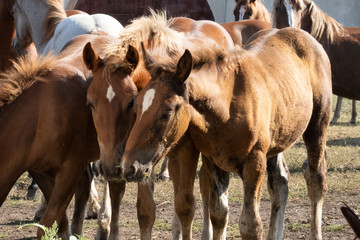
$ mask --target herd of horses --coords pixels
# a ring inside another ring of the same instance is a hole
[[[259,212],[261,186],[267,171],[271,208],[268,239],[279,239],[283,238],[285,209],[287,201],[289,173],[282,152],[293,145],[299,137],[303,137],[308,155],[308,163],[305,176],[311,207],[311,220],[310,239],[322,239],[321,223],[322,207],[327,188],[326,181],[326,134],[330,121],[332,94],[356,100],[360,100],[360,81],[357,77],[360,51],[360,28],[344,28],[309,0],[274,0],[271,24],[270,19],[248,20],[243,19],[267,15],[255,13],[262,4],[257,0],[238,1],[234,13],[241,21],[220,24],[206,20],[196,21],[186,17],[167,18],[165,12],[150,11],[150,15],[137,18],[124,27],[114,19],[104,14],[94,16],[79,12],[67,18],[62,0],[8,0],[0,2],[2,22],[7,28],[3,41],[8,45],[3,50],[0,83],[0,161],[5,171],[0,177],[0,204],[2,205],[15,182],[26,171],[35,179],[44,195],[47,205],[39,223],[48,227],[56,221],[59,226],[58,236],[67,240],[71,234],[81,234],[86,204],[90,194],[92,174],[89,164],[99,159],[100,171],[107,181],[96,239],[119,239],[119,209],[127,182],[138,182],[137,211],[141,239],[150,239],[155,217],[153,170],[155,165],[166,156],[174,189],[173,239],[192,239],[192,224],[195,212],[194,185],[199,156],[203,158],[199,175],[204,217],[202,239],[226,239],[228,212],[227,192],[231,173],[238,174],[243,180],[244,202],[239,224],[242,239],[262,239],[262,224]],[[75,193],[75,204],[71,232],[69,231],[66,208]],[[36,234],[39,240],[44,233],[40,228]]]

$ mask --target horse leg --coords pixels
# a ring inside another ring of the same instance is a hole
[[[40,173],[32,172],[29,171],[29,173],[36,182],[37,182],[40,189],[42,193],[41,204],[35,215],[35,217],[40,217],[39,221],[42,217],[43,216],[47,206],[47,202],[50,201],[51,195],[54,188],[54,181],[52,177]],[[67,236],[71,235],[70,234],[67,227],[68,221],[66,214],[65,214],[63,218],[59,221],[57,221],[58,226],[66,226],[65,228],[59,229],[58,235]],[[38,236],[43,234],[42,230],[39,227],[38,232]],[[41,213],[38,212],[41,211]]]
[[[241,232],[242,239],[262,239],[262,226],[261,219],[259,214],[260,200],[261,188],[266,168],[266,158],[265,153],[255,150],[246,160],[243,165],[243,171],[239,173],[242,176],[244,189],[244,202],[239,224],[240,234]]]
[[[210,231],[205,228],[210,227],[210,223],[205,225],[207,219],[210,212],[210,217],[213,235],[212,239],[226,239],[226,230],[228,219],[228,201],[227,197],[229,181],[229,173],[222,170],[218,167],[210,160],[203,155],[202,156],[202,160],[203,164],[200,173],[200,188],[202,193],[204,205],[204,229],[202,236],[202,239],[207,239],[211,238]],[[210,203],[206,203],[207,200]]]
[[[137,207],[137,213],[140,230],[140,238],[143,240],[151,240],[151,238],[152,228],[155,221],[156,211],[156,205],[153,196],[154,186],[154,182],[152,181],[148,183],[138,183]]]
[[[86,204],[89,198],[90,193],[91,183],[93,179],[93,176],[90,163],[89,165],[88,163],[88,167],[87,169],[83,174],[81,179],[78,185],[77,189],[75,193],[75,200],[74,209],[71,227],[71,231],[72,235],[81,235],[85,214],[85,212]]]
[[[96,235],[95,239],[98,240],[108,239],[111,240],[120,240],[119,231],[119,216],[120,204],[125,191],[126,184],[125,181],[116,182],[114,181],[109,181],[104,184],[104,192],[103,201],[98,220],[98,224],[99,226]],[[111,204],[111,210],[109,209]]]
[[[95,177],[94,177],[91,182],[90,194],[88,202],[87,214],[86,218],[89,219],[96,219],[98,215],[98,212],[100,208],[100,206],[98,202],[98,193],[96,189],[95,181]]]
[[[350,122],[351,123],[355,124],[356,122],[357,113],[356,108],[356,100],[352,100],[352,114]]]
[[[168,162],[168,157],[165,157],[163,160],[163,162],[161,167],[160,174],[159,172],[156,176],[156,180],[163,181],[167,181],[165,180],[169,179]]]
[[[39,187],[38,186],[34,179],[32,179],[32,181],[30,185],[27,190],[27,199],[31,200],[35,198],[36,193]]]
[[[125,180],[123,180],[119,182],[109,181],[109,190],[111,202],[111,218],[110,231],[109,240],[120,240],[119,231],[119,217],[121,200],[122,200],[125,190],[126,184]]]
[[[336,107],[335,107],[333,119],[331,120],[331,124],[335,124],[340,116],[341,109],[343,97],[338,96],[337,99]]]
[[[209,183],[210,179],[208,175],[208,169],[204,166],[204,162],[203,160],[203,164],[200,169],[199,176],[200,189],[203,205],[203,226],[201,238],[203,240],[212,240],[213,234],[211,221],[210,216],[210,189],[211,187]]]
[[[177,224],[179,220],[181,223],[182,240],[192,239],[192,234],[191,229],[195,211],[195,198],[193,192],[196,171],[199,155],[199,151],[195,147],[189,136],[187,135],[182,138],[180,143],[169,153],[169,171],[174,187],[174,197],[176,217],[175,216],[172,223]],[[180,239],[177,234],[180,232],[173,232],[173,239]]]
[[[267,162],[268,182],[268,190],[270,195],[271,201],[271,216],[270,221],[269,232],[267,238],[269,240],[283,239],[284,222],[285,210],[287,202],[288,194],[288,184],[289,172],[286,165],[285,160],[282,153],[281,153],[273,157],[268,158]]]
[[[311,203],[311,222],[310,239],[322,239],[321,227],[322,207],[325,195],[327,191],[326,176],[326,154],[325,150],[326,146],[326,133],[329,117],[331,110],[330,111],[331,100],[326,108],[320,109],[316,105],[314,106],[313,115],[307,128],[303,135],[303,138],[307,149],[308,157],[308,164],[304,175],[306,180],[309,196]]]
[[[98,219],[98,227],[97,232],[95,238],[97,240],[107,240],[110,233],[110,227],[111,209],[111,205],[109,191],[109,186],[107,181],[105,179],[104,183],[103,198],[101,207],[99,212]]]
[[[55,183],[54,188],[48,201],[48,204],[43,216],[40,221],[40,224],[46,227],[51,227],[55,220],[59,225],[59,229],[58,236],[63,239],[69,239],[68,222],[66,214],[66,209],[75,191],[83,172],[86,170],[86,161],[83,161],[84,164],[80,165],[76,165],[72,159],[77,159],[78,162],[81,157],[79,156],[75,156],[64,163],[60,169],[57,173],[55,177]],[[43,234],[43,230],[39,229],[37,235],[39,240]]]

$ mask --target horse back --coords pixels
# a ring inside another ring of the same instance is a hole
[[[225,23],[221,23],[220,25],[225,28],[230,35],[233,40],[235,44],[243,45],[248,41],[250,37],[259,31],[264,29],[268,29],[272,26],[268,23],[263,21],[253,20],[242,20],[244,21],[229,22]]]
[[[227,48],[233,46],[233,41],[231,37],[227,31],[219,24],[213,21],[207,20],[198,20],[196,21],[189,18],[181,17],[175,17],[173,23],[171,27],[175,30],[180,32],[184,32],[189,40],[197,40],[202,41],[201,38],[203,37],[214,40],[219,46],[223,46]]]

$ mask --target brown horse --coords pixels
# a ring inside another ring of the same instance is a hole
[[[335,123],[340,115],[341,101],[343,97],[356,100],[360,100],[360,63],[359,59],[360,53],[360,27],[354,28],[343,27],[342,25],[325,13],[312,1],[308,0],[274,0],[273,19],[273,26],[279,28],[290,26],[300,28],[308,32],[319,41],[324,48],[328,55],[331,63],[332,71],[333,93],[339,96],[337,105],[332,122]],[[356,110],[355,101],[353,103],[351,122],[356,123]]]
[[[271,19],[270,14],[264,5],[261,0],[235,0],[236,4],[234,8],[233,13],[235,17],[235,21],[250,19],[264,21],[270,23]]]
[[[136,20],[123,31],[119,42],[109,46],[109,53],[103,58],[99,58],[89,44],[84,51],[84,59],[87,64],[93,71],[94,79],[89,88],[88,97],[89,104],[93,106],[93,112],[95,124],[98,132],[101,149],[101,168],[107,178],[119,178],[119,172],[117,166],[119,162],[119,158],[123,153],[123,148],[127,137],[117,134],[122,132],[125,125],[121,124],[127,114],[128,118],[132,117],[129,112],[133,103],[133,90],[128,90],[126,86],[131,86],[131,81],[134,82],[138,90],[142,89],[150,79],[148,72],[144,67],[142,59],[138,57],[139,53],[136,49],[139,49],[140,42],[144,41],[150,48],[155,47],[159,47],[164,55],[172,55],[179,48],[190,40],[199,41],[211,33],[216,34],[210,37],[211,41],[228,47],[233,45],[231,38],[225,30],[216,23],[208,21],[196,21],[186,18],[177,18],[166,20],[165,16],[154,14],[150,17],[143,17]],[[174,216],[173,236],[179,237],[182,231],[183,236],[189,236],[192,222],[192,219],[185,215],[180,215],[182,225],[182,229],[177,229],[180,225],[179,220],[176,213]],[[175,192],[175,204],[180,205],[183,201],[183,197],[189,195],[193,200],[193,195],[192,188],[181,189],[182,186],[177,187],[178,183],[175,178],[174,185],[180,190]],[[194,215],[194,201],[186,205]],[[193,177],[186,180],[192,187],[195,175],[191,176]],[[238,32],[240,35],[240,45],[242,40],[241,35],[241,30],[247,28],[242,25]],[[235,24],[227,26],[235,32]],[[215,229],[215,234],[224,230],[225,224],[220,231]],[[209,230],[204,225],[204,234]],[[149,191],[147,200],[152,199]],[[174,165],[176,158],[169,162]],[[129,98],[123,98],[127,94]],[[246,33],[243,37],[248,37]]]
[[[190,164],[196,163],[200,151],[211,165],[215,166],[214,171],[238,173],[244,181],[244,205],[239,224],[242,239],[262,239],[262,226],[259,214],[260,194],[261,187],[266,168],[283,179],[276,184],[270,180],[269,190],[272,201],[272,209],[269,239],[282,239],[283,216],[279,216],[281,207],[279,201],[285,197],[278,192],[287,181],[287,174],[281,161],[266,160],[287,149],[302,135],[307,147],[309,162],[305,175],[311,202],[311,239],[321,239],[321,223],[322,205],[327,188],[325,179],[326,165],[325,153],[326,131],[330,121],[332,92],[330,64],[324,49],[306,32],[292,28],[280,30],[264,30],[255,35],[245,49],[236,48],[229,50],[202,43],[187,46],[192,54],[187,49],[180,59],[174,54],[170,59],[152,50],[154,56],[158,56],[156,61],[142,50],[146,65],[152,78],[146,86],[139,94],[136,101],[136,119],[126,144],[125,151],[120,164],[122,175],[129,181],[144,181],[151,170],[161,157],[167,154],[178,156],[178,161]],[[177,174],[187,174],[180,169]],[[197,168],[192,168],[193,175]],[[227,181],[228,175],[224,179],[219,180]],[[180,182],[180,186],[187,182]],[[222,192],[223,188],[216,191]]]
[[[86,106],[86,92],[91,78],[91,74],[82,61],[82,52],[84,44],[90,41],[96,46],[96,51],[101,52],[102,43],[115,40],[106,35],[82,35],[79,39],[75,39],[55,58],[48,57],[43,60],[19,62],[11,71],[3,74],[0,82],[1,86],[1,95],[0,135],[3,136],[0,141],[0,153],[2,164],[7,171],[1,175],[0,182],[1,186],[0,199],[1,203],[4,201],[13,184],[24,171],[29,171],[39,185],[49,205],[39,223],[49,227],[56,220],[59,224],[59,236],[66,240],[69,236],[65,210],[88,163],[99,158],[99,151],[96,131],[93,122],[90,108]],[[80,212],[74,212],[72,232],[81,235],[83,212],[89,195],[90,185],[89,178],[84,178],[78,191],[85,191],[83,194],[79,192],[76,203]],[[115,191],[112,199],[116,199],[120,195]],[[38,237],[42,236],[42,231],[38,230]]]
[[[78,183],[89,162],[97,159],[98,151],[95,128],[93,127],[90,110],[85,106],[86,100],[85,94],[88,83],[78,76],[73,74],[71,67],[65,67],[58,62],[54,58],[46,57],[47,58],[27,61],[20,59],[13,69],[1,75],[1,102],[0,128],[1,164],[6,171],[1,174],[0,183],[2,187],[0,194],[0,204],[4,202],[8,193],[21,174],[28,171],[38,184],[49,204],[39,224],[50,227],[56,219],[59,224],[59,236],[68,239],[68,224],[65,211],[67,206],[70,201]],[[88,178],[88,184],[79,190],[87,190],[87,194],[79,195],[85,198],[84,207],[89,195],[90,183]],[[39,228],[38,235],[39,240],[43,233]],[[81,228],[76,233],[81,233]]]

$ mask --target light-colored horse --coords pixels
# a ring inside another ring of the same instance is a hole
[[[235,0],[236,4],[234,8],[233,13],[235,17],[235,21],[239,21],[248,19],[264,21],[270,23],[271,19],[270,14],[264,5],[261,0]]]
[[[16,51],[19,55],[23,54],[24,49],[32,40],[36,47],[38,54],[45,54],[52,52],[57,55],[69,40],[70,41],[74,37],[83,34],[87,34],[95,32],[102,31],[114,36],[118,36],[123,28],[121,24],[114,18],[105,14],[96,14],[92,15],[80,14],[71,16],[67,18],[64,8],[64,4],[62,0],[17,0],[13,7],[13,15],[15,20],[16,32],[16,36],[13,44]]]
[[[326,53],[318,42],[306,32],[293,28],[260,31],[244,49],[237,48],[230,50],[206,44],[203,40],[200,44],[189,45],[182,57],[174,53],[170,59],[151,50],[153,57],[142,50],[146,65],[152,78],[138,96],[136,102],[136,120],[130,133],[120,165],[120,171],[128,181],[145,181],[147,174],[162,156],[168,154],[177,156],[179,161],[191,165],[196,162],[200,152],[213,167],[207,170],[222,173],[232,172],[240,175],[243,180],[244,190],[244,204],[239,224],[242,239],[262,239],[262,226],[259,210],[261,188],[266,169],[279,177],[277,182],[270,181],[269,188],[272,204],[271,220],[268,239],[281,239],[284,225],[284,214],[287,192],[286,187],[288,176],[284,163],[279,160],[269,160],[294,144],[302,134],[308,153],[309,163],[305,173],[311,204],[311,226],[310,239],[321,239],[321,225],[322,205],[327,188],[326,183],[326,159],[325,155],[326,133],[330,120],[332,95],[330,62]],[[195,174],[196,168],[180,170],[169,168],[184,176]],[[228,174],[218,180],[227,182]],[[217,189],[218,192],[224,194],[223,189]]]
[[[355,100],[360,100],[360,57],[360,27],[344,27],[334,19],[321,10],[312,0],[275,0],[273,7],[273,26],[279,28],[290,26],[300,28],[308,32],[322,44],[330,59],[332,70],[332,76],[333,90],[334,94],[339,95],[332,123],[336,123],[340,115],[342,97],[352,99],[352,114],[350,122],[355,124],[357,114]]]

